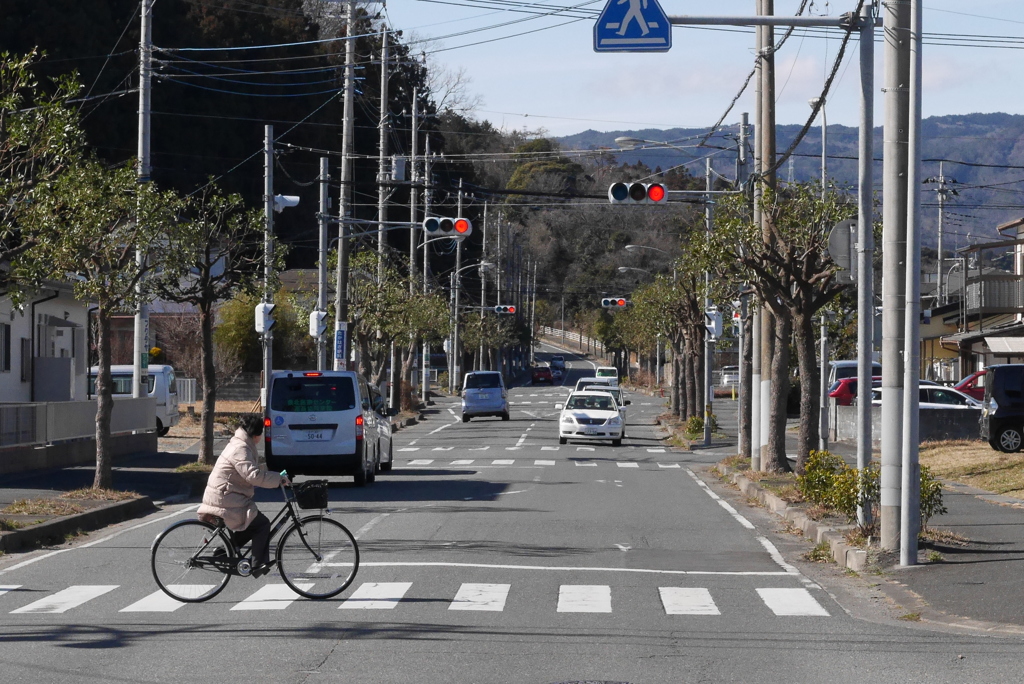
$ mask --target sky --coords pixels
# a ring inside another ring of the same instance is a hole
[[[564,136],[590,129],[598,131],[709,127],[721,117],[753,67],[754,30],[747,28],[673,27],[673,48],[667,53],[596,53],[593,49],[593,23],[608,0],[389,0],[384,9],[392,27],[403,31],[403,41],[424,40],[428,62],[451,73],[464,73],[471,93],[480,99],[474,115],[506,129],[545,130],[547,135]],[[1024,77],[1020,66],[1024,53],[1024,2],[1018,0],[928,0],[924,3],[923,116],[999,112],[1024,114]],[[810,114],[809,99],[819,95],[840,47],[842,31],[796,30],[776,56],[778,124],[803,124]],[[854,39],[847,50],[825,109],[829,124],[859,125],[859,83],[858,50]],[[668,15],[754,15],[755,0],[660,0]],[[857,0],[809,0],[806,14],[836,17],[857,7]],[[883,123],[883,46],[878,28],[875,52],[875,124]],[[753,85],[736,102],[725,123],[738,123],[741,112],[754,112]],[[775,0],[775,14],[792,16],[800,6],[800,0]]]

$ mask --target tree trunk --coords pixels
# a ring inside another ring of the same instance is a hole
[[[101,301],[97,311],[97,338],[98,372],[96,382],[97,405],[95,438],[96,442],[96,463],[93,488],[112,488],[112,458],[110,454],[110,427],[113,404],[112,393],[111,360],[111,330],[110,311],[106,304]]]
[[[700,413],[698,407],[700,402],[699,389],[696,380],[695,367],[695,353],[694,345],[695,343],[692,336],[688,339],[687,348],[687,353],[685,359],[685,369],[687,392],[686,391],[687,403],[686,419],[688,419]]]
[[[201,326],[203,403],[201,418],[201,437],[198,462],[212,465],[216,459],[214,451],[214,420],[216,404],[216,374],[214,361],[213,338],[213,321],[212,302],[207,302],[200,306],[200,322]]]
[[[401,410],[406,411],[410,411],[416,408],[410,405],[406,405],[407,397],[411,397],[411,392],[404,391],[406,384],[411,387],[413,361],[416,356],[415,339],[408,348],[404,349],[402,354],[401,385],[399,388],[399,405]],[[421,401],[425,402],[426,398],[425,394],[421,388]]]
[[[743,353],[740,359],[740,379],[739,427],[740,453],[746,460],[751,458],[752,397],[752,363],[753,359],[752,330],[752,314],[749,308],[747,314],[741,321],[741,330]]]
[[[763,470],[767,472],[791,472],[786,455],[786,435],[787,401],[789,389],[789,373],[790,345],[792,333],[792,319],[787,315],[773,317],[775,323],[773,352],[771,366],[771,395],[769,403],[769,438],[766,453],[762,463]]]
[[[797,454],[796,472],[803,475],[805,463],[810,451],[818,447],[820,428],[820,384],[819,371],[815,353],[815,339],[813,319],[811,314],[794,315],[796,339],[796,347],[801,385],[800,398],[800,423]]]

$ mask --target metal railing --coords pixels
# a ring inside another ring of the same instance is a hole
[[[95,437],[97,405],[95,401],[73,401],[67,402],[23,403],[19,404],[0,404],[0,447],[26,446]],[[128,397],[121,399],[115,398],[111,418],[111,434],[121,434],[155,429],[155,398],[146,397],[137,399]]]
[[[197,379],[193,378],[177,378],[176,385],[179,404],[195,404],[197,400]]]
[[[604,351],[604,345],[600,341],[573,331],[552,328],[544,325],[541,329],[543,334],[553,337],[564,337],[564,339],[573,341],[583,345],[588,345],[598,351]]]

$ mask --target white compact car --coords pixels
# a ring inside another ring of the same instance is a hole
[[[595,372],[595,376],[600,379],[607,379],[612,386],[618,386],[619,382],[619,375],[618,370],[614,367],[598,367]]]
[[[584,391],[571,394],[564,405],[557,405],[561,410],[559,421],[559,444],[566,444],[568,440],[610,440],[613,446],[621,446],[623,431],[623,421],[614,398],[608,392],[598,391]]]

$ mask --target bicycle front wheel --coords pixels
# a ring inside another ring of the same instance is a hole
[[[341,523],[323,516],[309,516],[288,529],[282,537],[277,550],[278,569],[286,584],[302,596],[313,599],[321,599],[333,597],[348,587],[355,577],[359,563],[359,553],[355,538]]]
[[[160,589],[173,598],[182,602],[202,602],[214,597],[223,590],[230,578],[230,573],[234,565],[234,548],[222,532],[210,524],[195,520],[186,520],[169,527],[157,537],[152,546],[151,565],[153,576]]]

